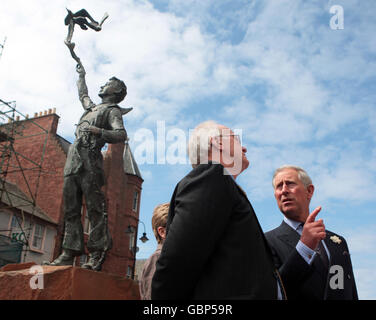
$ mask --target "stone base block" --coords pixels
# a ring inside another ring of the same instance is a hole
[[[17,265],[9,266],[0,270],[0,299],[3,300],[140,300],[138,283],[136,281],[108,273],[92,271],[77,267],[67,266],[41,266],[26,264],[21,264]]]

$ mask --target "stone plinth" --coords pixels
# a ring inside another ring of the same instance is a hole
[[[7,271],[0,271],[0,299],[3,300],[140,300],[138,283],[136,281],[115,275],[102,272],[97,272],[77,267],[67,266],[34,266],[34,273],[30,272],[30,264],[25,264],[25,268],[21,269],[22,265],[15,265],[14,270],[8,270],[12,268],[3,268]],[[30,283],[31,281],[35,288],[43,284],[43,289],[38,288],[32,289]],[[44,273],[35,273],[41,271]],[[42,276],[43,280],[39,282]]]

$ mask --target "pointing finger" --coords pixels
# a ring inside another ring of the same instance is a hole
[[[320,206],[315,209],[314,210],[307,218],[306,220],[306,224],[308,222],[314,222],[316,217],[321,210],[321,206]]]

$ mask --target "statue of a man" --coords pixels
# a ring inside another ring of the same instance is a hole
[[[85,111],[81,117],[75,133],[76,138],[69,150],[64,170],[64,183],[63,192],[65,228],[61,255],[49,265],[72,265],[75,257],[84,253],[84,239],[81,218],[82,197],[85,197],[86,209],[91,228],[87,245],[89,253],[89,261],[81,267],[99,271],[104,260],[105,254],[112,246],[112,241],[108,229],[106,203],[104,195],[101,188],[104,184],[103,159],[101,150],[105,143],[118,143],[127,140],[127,134],[123,125],[122,114],[125,110],[116,105],[124,99],[127,93],[127,89],[124,82],[114,77],[110,79],[105,85],[100,88],[99,95],[103,101],[96,106],[90,98],[85,80],[85,70],[80,62],[76,67],[79,77],[77,82],[79,98]]]

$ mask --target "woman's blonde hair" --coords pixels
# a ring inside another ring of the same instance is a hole
[[[152,226],[154,234],[158,243],[161,243],[163,239],[161,237],[158,233],[158,227],[166,227],[167,220],[168,216],[169,207],[169,203],[165,203],[157,206],[155,208],[153,212],[152,221]]]

